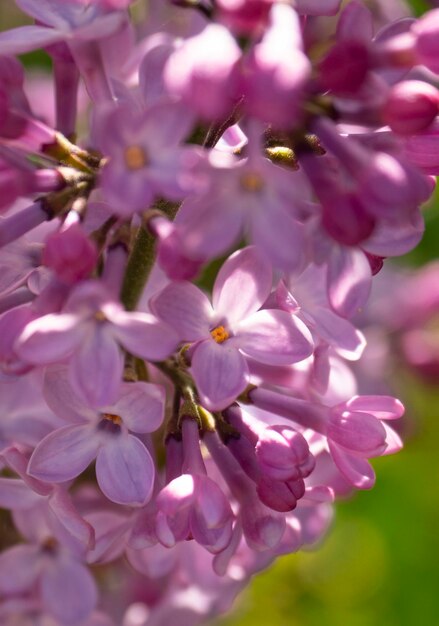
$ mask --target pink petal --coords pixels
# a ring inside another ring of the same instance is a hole
[[[52,44],[61,41],[65,38],[66,34],[54,29],[32,25],[28,25],[5,31],[0,34],[0,55],[12,55],[26,53]]]
[[[270,292],[272,284],[272,272],[270,263],[259,249],[254,246],[250,246],[234,253],[223,265],[217,276],[213,290],[213,305],[216,313],[220,316],[225,316],[230,323],[237,322],[258,310],[267,298]]]
[[[94,531],[90,524],[83,519],[73,504],[69,493],[62,487],[56,485],[48,501],[50,509],[54,517],[51,521],[53,526],[55,519],[57,524],[56,535],[61,542],[73,552],[83,554],[94,546]]]
[[[28,323],[17,340],[15,348],[17,353],[22,359],[35,364],[50,364],[61,360],[68,356],[76,349],[83,339],[84,333],[84,326],[78,323],[78,316],[71,314],[47,314]]]
[[[201,398],[206,407],[215,410],[222,409],[233,402],[240,393],[244,390],[247,383],[247,365],[245,359],[235,347],[227,348],[227,342],[220,345],[209,339],[201,343],[196,347],[192,359],[192,372]]]
[[[405,410],[403,404],[396,398],[389,396],[355,396],[346,402],[346,407],[352,411],[359,411],[369,413],[373,415],[378,419],[383,420],[388,420],[397,419],[403,416]]]
[[[188,282],[181,281],[172,283],[169,285],[154,298],[151,303],[151,309],[159,318],[170,325],[178,334],[182,341],[194,341],[208,337],[212,317],[213,319],[213,310],[208,298],[203,292],[194,285]]]
[[[99,486],[106,497],[115,503],[133,506],[142,506],[148,502],[152,495],[155,471],[154,464],[150,454],[142,442],[137,438],[131,435],[124,435],[120,434],[103,445],[98,453],[96,463],[96,475]]]
[[[264,363],[275,365],[281,365],[293,363],[303,360],[312,354],[313,348],[313,342],[310,332],[303,322],[297,318],[284,311],[276,310],[263,310],[255,313],[238,325],[236,335],[237,345],[248,355]]]
[[[41,499],[39,495],[34,492],[20,479],[8,478],[0,477],[0,507],[5,509],[16,510],[26,510],[37,504]]]
[[[360,358],[366,345],[366,341],[364,335],[358,330],[347,320],[337,315],[328,309],[320,307],[312,311],[312,316],[316,324],[316,332],[324,339],[344,358],[351,360],[356,360]]]
[[[160,426],[164,418],[165,400],[165,392],[164,388],[156,384],[140,382],[122,384],[120,397],[115,404],[108,408],[108,412],[121,416],[128,429],[137,433],[148,433],[157,430]]]
[[[70,362],[70,378],[74,391],[80,395],[89,406],[98,407],[108,405],[115,401],[118,395],[124,366],[122,352],[112,335],[107,325],[93,325],[89,325],[89,332],[84,338],[81,347],[73,356]]]
[[[370,292],[372,275],[369,263],[364,253],[360,250],[339,247],[331,256],[328,268],[328,294],[330,302],[335,312],[345,318],[349,318],[356,314],[366,302]]]
[[[133,354],[147,360],[158,361],[165,359],[174,351],[178,344],[178,337],[176,332],[169,326],[159,321],[153,316],[149,314],[140,312],[128,313],[121,311],[114,315],[112,319],[114,326],[112,331],[114,336],[122,345],[126,349]]]
[[[54,365],[48,367],[45,372],[43,392],[46,402],[56,415],[70,422],[77,423],[82,423],[85,421],[91,421],[96,415],[96,411],[88,407],[85,403],[74,391],[71,385],[67,367],[62,365]]]
[[[47,482],[64,482],[74,478],[84,471],[95,457],[100,444],[99,438],[95,434],[94,426],[86,425],[64,427],[53,432],[43,439],[35,449],[29,461],[28,472],[31,476]]]
[[[263,206],[252,219],[250,229],[252,242],[265,253],[274,266],[285,270],[298,271],[303,267],[306,237],[303,225],[281,208],[274,205],[272,212]]]
[[[0,593],[8,595],[26,592],[30,589],[39,574],[42,563],[38,546],[22,544],[14,546],[6,550],[0,554]]]
[[[400,437],[397,432],[396,432],[384,422],[383,425],[386,431],[386,437],[387,447],[381,456],[384,456],[396,453],[400,451],[403,447],[403,443]]]
[[[375,473],[371,465],[367,460],[356,456],[350,455],[333,443],[329,441],[329,446],[332,457],[337,467],[341,473],[349,483],[358,489],[371,489],[375,483]]]
[[[65,559],[58,560],[46,568],[41,577],[41,591],[42,601],[52,615],[63,624],[67,626],[74,625],[87,618],[96,606],[98,598],[96,584],[92,575],[85,566],[77,562]]]

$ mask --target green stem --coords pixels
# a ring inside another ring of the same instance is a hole
[[[141,225],[137,233],[132,251],[128,261],[121,291],[121,301],[127,310],[131,311],[135,310],[155,260],[155,237]]]
[[[131,311],[135,310],[153,266],[156,258],[155,249],[155,237],[142,225],[139,229],[136,236],[131,254],[128,261],[122,286],[121,293],[121,302],[125,306],[126,310]],[[180,204],[159,200],[154,207],[167,215],[170,219],[174,219]]]

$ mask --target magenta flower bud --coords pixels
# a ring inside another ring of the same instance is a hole
[[[234,31],[241,34],[254,35],[260,33],[265,27],[268,20],[269,11],[275,0],[218,0],[217,5],[220,20],[228,26]]]
[[[439,106],[439,92],[435,87],[422,81],[411,80],[401,82],[394,85],[390,92],[386,103],[382,111],[382,119],[394,132],[403,135],[411,135],[427,129],[432,123],[438,114]]]
[[[414,24],[412,31],[416,37],[416,50],[418,58],[418,62],[424,65],[433,72],[439,75],[439,9],[434,9],[426,14]]]
[[[256,453],[262,472],[269,477],[279,481],[294,480],[308,476],[314,468],[315,462],[313,457],[310,453],[307,441],[300,432],[287,426],[278,426],[270,426],[264,429],[260,435],[259,440],[256,446]]]
[[[359,412],[341,411],[336,407],[331,413],[329,420],[327,434],[330,439],[351,453],[363,456],[376,456],[381,454],[387,448],[386,439],[386,431],[379,420],[373,416],[366,413]]]
[[[337,94],[353,94],[359,90],[363,83],[370,68],[370,64],[369,51],[364,42],[353,40],[342,40],[334,45],[328,53],[319,64],[320,78],[320,82],[324,90],[329,90]]]
[[[303,479],[291,480],[287,482],[273,480],[263,477],[257,485],[257,493],[262,503],[266,506],[278,512],[286,512],[294,510],[297,505],[297,501],[305,494],[305,485]]]
[[[54,270],[58,277],[64,282],[69,284],[73,284],[88,276],[96,264],[98,255],[96,247],[92,241],[88,238],[79,224],[73,224],[66,229],[52,234],[47,238],[42,260],[44,265]]]

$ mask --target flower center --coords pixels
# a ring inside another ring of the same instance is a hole
[[[215,342],[220,344],[224,342],[229,338],[229,334],[224,327],[225,326],[219,326],[215,328],[210,333]]]
[[[262,177],[258,174],[254,172],[250,172],[243,175],[240,180],[241,185],[246,191],[253,192],[258,192],[262,190],[264,186],[264,181]]]
[[[148,164],[148,160],[147,155],[145,151],[141,146],[137,145],[133,145],[127,147],[124,152],[124,158],[126,166],[131,170],[135,171],[143,168]]]
[[[122,418],[118,415],[107,413],[102,413],[101,416],[106,420],[107,420],[112,423],[119,426],[122,424]]]

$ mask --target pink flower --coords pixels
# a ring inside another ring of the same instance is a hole
[[[273,365],[292,363],[302,360],[312,353],[312,340],[309,331],[301,321],[284,311],[267,309],[260,310],[271,290],[272,278],[270,264],[256,247],[248,247],[231,255],[220,271],[213,287],[213,307],[205,294],[193,285],[185,282],[174,282],[152,299],[151,307],[158,317],[176,329],[182,341],[193,342],[191,353],[191,369],[202,401],[210,409],[220,409],[230,404],[245,387],[248,379],[247,357]]]

